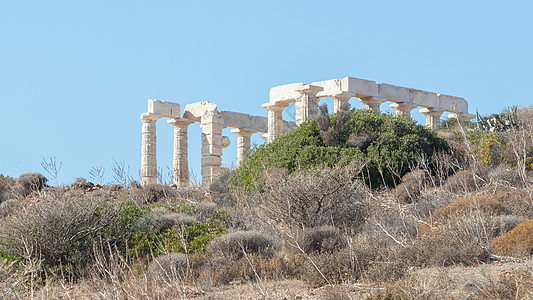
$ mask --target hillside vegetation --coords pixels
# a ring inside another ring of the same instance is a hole
[[[41,173],[27,173],[16,178],[0,175],[0,298],[168,299],[229,299],[233,298],[254,299],[532,299],[533,292],[533,108],[519,108],[502,117],[500,126],[479,126],[475,123],[445,122],[438,132],[426,129],[405,118],[356,110],[329,116],[323,107],[320,118],[306,123],[270,144],[258,146],[241,167],[227,173],[209,187],[175,188],[163,185],[141,186],[125,179],[121,185],[99,185],[80,178],[70,185],[51,187]]]

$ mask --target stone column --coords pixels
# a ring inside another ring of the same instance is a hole
[[[382,103],[386,102],[386,100],[385,98],[377,97],[361,97],[359,101],[363,103],[364,103],[366,109],[375,111],[376,112],[380,113],[380,107]]]
[[[156,141],[156,121],[162,116],[158,114],[143,113],[140,118],[142,122],[142,130],[141,173],[141,184],[144,186],[150,184],[157,184],[157,164]]]
[[[344,93],[330,96],[333,98],[334,102],[334,113],[337,114],[343,106],[344,104],[348,103],[348,102],[350,98],[355,96],[355,94],[346,92],[342,92]]]
[[[174,147],[173,166],[174,178],[173,183],[178,187],[185,187],[189,186],[189,182],[190,180],[189,176],[188,161],[188,126],[195,121],[189,119],[177,118],[166,121],[174,126]]]
[[[419,112],[424,114],[426,117],[426,127],[429,128],[436,130],[440,128],[440,118],[444,111],[443,109],[439,108],[424,108],[419,110]]]
[[[202,156],[201,163],[202,168],[201,172],[203,185],[212,183],[221,172],[222,158],[222,131],[224,127],[224,122],[219,113],[209,113],[201,117],[202,139],[202,145],[201,152]]]
[[[410,113],[412,109],[413,109],[418,105],[416,105],[412,103],[398,102],[399,103],[394,103],[389,106],[394,109],[396,112],[396,116],[405,116],[410,117]]]
[[[323,88],[318,86],[306,85],[297,90],[301,95],[297,100],[295,105],[296,111],[296,124],[299,125],[308,120],[313,120],[318,116],[319,110],[319,106],[318,104],[319,100],[316,95],[319,92],[323,90]]]
[[[289,105],[285,103],[278,103],[274,104],[266,103],[261,106],[268,110],[268,129],[267,142],[269,143],[273,141],[277,138],[283,135],[283,124],[282,111]]]
[[[231,132],[236,134],[237,136],[237,166],[240,166],[244,161],[250,150],[251,141],[251,137],[254,132],[255,134],[255,131],[241,128],[236,128],[231,130]]]

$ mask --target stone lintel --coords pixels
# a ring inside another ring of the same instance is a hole
[[[180,106],[179,104],[166,101],[162,101],[154,99],[149,99],[148,102],[148,113],[156,114],[160,114],[164,117],[175,118],[179,118],[180,116]]]
[[[183,118],[174,118],[172,119],[167,120],[167,123],[176,126],[187,126],[197,121],[189,119]]]
[[[476,116],[477,115],[466,113],[450,113],[452,114],[448,114],[448,118],[451,119],[458,119],[462,121],[469,121],[475,118]]]
[[[140,115],[140,118],[142,122],[154,122],[163,117],[161,114],[157,113],[144,113]]]
[[[295,89],[296,91],[302,94],[316,94],[321,91],[323,91],[323,88],[319,86],[306,84],[306,85],[299,87]]]

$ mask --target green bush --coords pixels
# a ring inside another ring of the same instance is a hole
[[[329,166],[344,164],[356,159],[368,161],[367,167],[358,175],[373,188],[378,188],[384,185],[394,186],[404,174],[408,172],[410,165],[422,156],[426,158],[429,166],[433,166],[432,155],[437,151],[448,151],[449,147],[446,141],[409,118],[403,117],[396,117],[367,110],[352,110],[349,118],[342,117],[346,124],[337,124],[335,115],[329,116],[331,126],[328,130],[336,129],[334,138],[327,138],[328,144],[336,146],[327,146],[322,137],[328,136],[327,132],[320,130],[317,121],[313,120],[302,124],[294,130],[277,139],[271,143],[258,146],[251,153],[245,163],[233,172],[230,182],[235,186],[243,186],[248,190],[261,190],[264,172],[277,168],[285,168],[291,173],[301,168],[306,169],[324,165]],[[321,125],[322,130],[328,126]]]

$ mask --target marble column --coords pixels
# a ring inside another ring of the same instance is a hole
[[[296,111],[296,124],[299,125],[306,121],[315,119],[318,115],[319,111],[319,106],[318,104],[319,100],[316,95],[319,92],[323,90],[323,88],[318,86],[306,85],[297,90],[301,95],[297,100],[295,105]]]
[[[424,108],[419,110],[419,112],[424,114],[426,117],[426,127],[429,128],[436,130],[440,128],[440,118],[444,111],[443,109],[439,108]]]
[[[144,186],[150,184],[157,184],[157,167],[156,134],[156,121],[162,116],[158,114],[143,113],[140,118],[142,122],[142,134],[141,167],[141,184]]]
[[[280,103],[274,104],[266,103],[261,106],[268,110],[268,129],[267,142],[270,143],[283,134],[283,124],[282,111],[289,105],[285,103]]]
[[[412,103],[398,102],[399,103],[394,103],[389,106],[394,109],[396,112],[396,116],[405,116],[410,117],[411,111],[413,109],[416,107],[417,107],[417,105]]]
[[[202,156],[201,163],[202,168],[201,172],[202,178],[202,183],[207,185],[211,183],[219,176],[222,171],[221,169],[222,161],[222,131],[224,127],[224,123],[223,119],[219,113],[209,113],[201,117],[202,141],[202,145],[201,152]]]
[[[189,178],[188,159],[188,126],[195,121],[189,119],[177,118],[166,121],[174,126],[174,153],[173,160],[174,184],[178,187],[185,187],[189,186],[190,176]]]
[[[237,166],[240,166],[244,161],[250,150],[251,144],[251,137],[255,131],[240,128],[236,128],[231,130],[231,132],[236,134],[237,136]]]
[[[355,94],[346,92],[345,92],[338,94],[330,96],[333,98],[334,102],[334,113],[337,114],[343,106],[343,105],[348,103],[350,99],[350,98],[355,96]]]
[[[382,103],[386,102],[386,100],[385,98],[377,97],[363,97],[358,100],[364,104],[366,109],[375,111],[376,112],[380,113],[380,107]]]

